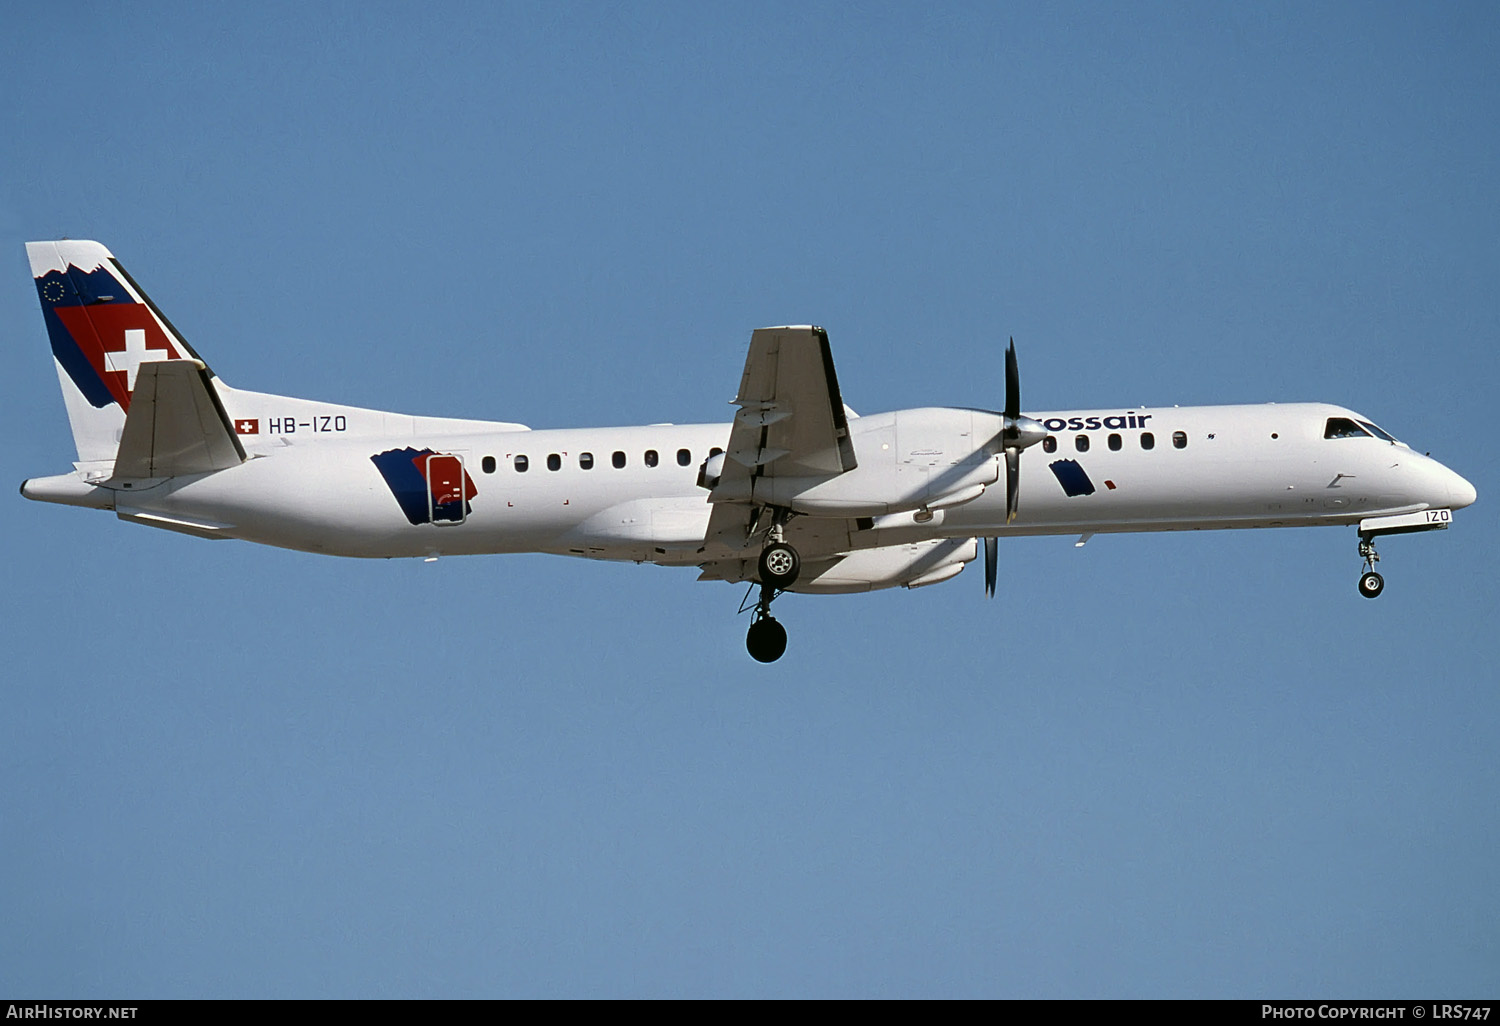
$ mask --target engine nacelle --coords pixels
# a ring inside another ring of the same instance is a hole
[[[855,551],[820,573],[813,574],[804,566],[804,576],[789,590],[810,593],[847,593],[871,591],[900,586],[919,587],[944,581],[958,574],[966,563],[975,559],[978,553],[977,539],[932,539],[911,544],[893,545]]]
[[[789,473],[777,464],[778,455],[763,457],[768,473],[731,476],[731,484],[721,481],[725,457],[713,457],[700,468],[699,485],[714,491],[714,502],[736,502],[789,509],[805,515],[836,518],[873,517],[916,511],[931,511],[970,502],[1000,480],[1003,467],[989,445],[1002,425],[997,415],[975,410],[934,408],[902,411],[861,418],[851,426],[858,466],[842,473],[813,476]],[[740,462],[752,456],[730,452],[726,458]]]
[[[784,506],[807,515],[842,517],[877,516],[923,509],[936,509],[959,505],[975,499],[999,479],[999,462],[991,457],[946,469],[942,475],[917,474],[909,468],[860,468],[845,475],[829,479],[789,478],[765,478],[755,481],[755,499],[767,505]]]

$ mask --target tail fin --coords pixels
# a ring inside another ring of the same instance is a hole
[[[140,365],[145,363],[186,358],[201,361],[176,330],[103,245],[92,241],[27,242],[27,251],[81,464],[115,460]]]

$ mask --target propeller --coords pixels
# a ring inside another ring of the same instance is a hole
[[[1013,521],[1018,511],[1021,451],[1042,440],[1046,435],[1046,429],[1039,421],[1020,415],[1020,387],[1018,365],[1014,341],[1011,337],[1006,354],[1006,396],[999,442],[1005,453],[1007,472],[1007,523]]]
[[[1015,520],[1018,510],[1021,451],[1045,438],[1047,431],[1041,423],[1020,414],[1020,388],[1018,364],[1013,336],[1006,353],[1005,368],[1005,405],[1003,410],[1001,430],[991,444],[1004,451],[1007,475],[1006,489],[1007,505],[1007,524]],[[987,597],[994,597],[996,583],[998,556],[996,537],[985,537],[985,584]]]

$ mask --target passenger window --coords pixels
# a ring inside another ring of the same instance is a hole
[[[1107,440],[1110,451],[1119,451],[1122,446],[1122,437],[1117,433],[1111,433]]]
[[[659,460],[657,450],[652,450],[646,450],[644,457],[644,462],[647,467],[657,467]]]
[[[1140,438],[1140,443],[1143,450],[1150,450],[1154,448],[1154,434],[1150,432],[1143,432]]]
[[[720,455],[725,451],[721,448],[717,447],[712,447],[709,452],[709,458]]]
[[[615,468],[620,469],[626,467],[626,454],[622,451],[614,451],[612,458],[612,463]]]
[[[1334,439],[1358,437],[1367,437],[1367,432],[1352,420],[1345,418],[1330,418],[1326,421],[1324,439]]]
[[[1057,450],[1057,441],[1055,437],[1051,435],[1044,437],[1042,444],[1044,452],[1053,453]]]
[[[580,452],[578,459],[580,468],[584,470],[588,470],[592,468],[594,464],[594,458],[592,452]]]
[[[1184,449],[1187,445],[1188,441],[1186,433],[1182,431],[1175,431],[1172,436],[1172,442],[1173,446],[1179,449]]]
[[[1090,444],[1089,436],[1083,434],[1075,436],[1075,448],[1077,452],[1088,452]]]
[[[529,461],[527,455],[516,455],[514,458],[514,466],[516,471],[522,473],[527,472],[529,465]]]
[[[677,462],[679,466],[685,467],[690,465],[691,461],[691,451],[685,448],[680,448],[677,453]]]
[[[554,453],[547,456],[547,466],[550,471],[556,471],[560,470],[562,464],[561,455]]]
[[[496,459],[492,456],[485,456],[482,460],[482,469],[484,473],[491,474],[495,472],[496,468]]]

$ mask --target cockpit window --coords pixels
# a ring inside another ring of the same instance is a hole
[[[1324,435],[1325,439],[1335,439],[1359,437],[1368,437],[1369,433],[1354,421],[1347,418],[1334,417],[1327,420]]]
[[[1361,420],[1358,423],[1376,436],[1382,439],[1393,443],[1397,441],[1395,438],[1371,422]]]

